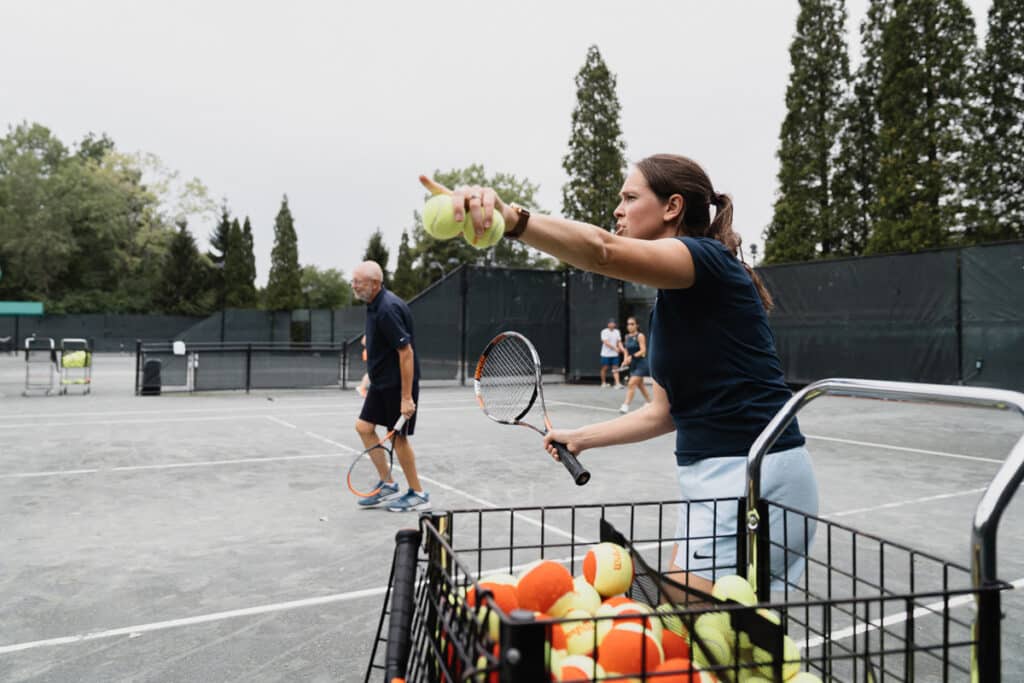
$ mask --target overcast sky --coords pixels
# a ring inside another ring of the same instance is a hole
[[[255,1],[40,0],[26,3],[4,0],[0,32],[0,121],[4,129],[23,120],[44,124],[69,145],[90,131],[110,134],[123,152],[152,152],[184,176],[201,178],[216,198],[226,197],[233,214],[252,217],[259,283],[267,281],[275,215],[286,192],[297,228],[300,262],[352,272],[375,228],[383,229],[394,269],[400,236],[424,198],[416,175],[482,163],[488,172],[510,172],[540,185],[539,202],[545,211],[559,213],[571,114],[575,104],[574,80],[590,45],[596,44],[616,79],[628,160],[659,152],[682,153],[703,163],[718,191],[733,194],[736,226],[747,244],[758,243],[771,216],[777,169],[776,150],[790,68],[788,52],[798,10],[797,0],[690,0],[615,2],[599,0],[521,0],[517,2]],[[859,50],[858,31],[868,0],[848,0],[849,46],[855,61]],[[981,36],[991,0],[968,0]],[[212,225],[191,225],[203,248]]]

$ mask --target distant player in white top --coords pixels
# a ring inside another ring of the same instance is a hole
[[[602,388],[608,387],[607,378],[607,371],[610,366],[612,370],[615,388],[622,388],[618,369],[619,363],[619,354],[623,352],[620,333],[616,327],[615,319],[609,319],[606,328],[601,331],[601,340],[602,344],[600,352],[601,366],[600,374]]]

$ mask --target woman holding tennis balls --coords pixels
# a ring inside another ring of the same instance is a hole
[[[476,236],[483,236],[501,216],[506,238],[517,239],[580,269],[658,288],[648,336],[648,363],[655,383],[651,402],[635,411],[608,421],[549,432],[544,442],[561,441],[576,455],[593,448],[643,441],[675,431],[675,456],[682,499],[693,500],[739,497],[745,494],[746,456],[752,442],[792,394],[787,387],[767,317],[773,301],[756,273],[740,259],[740,237],[732,230],[732,198],[715,191],[709,177],[697,163],[683,156],[661,154],[642,159],[630,170],[621,189],[614,234],[595,226],[547,215],[532,215],[521,207],[504,203],[491,187],[465,187],[450,191],[422,175],[419,180],[434,194],[450,194],[454,221],[471,222]],[[743,572],[735,558],[736,506],[697,504],[681,507],[676,536],[682,539],[673,549],[673,579],[710,593],[717,576]],[[817,485],[802,433],[795,419],[773,446],[762,467],[762,496],[813,516],[818,510]],[[794,580],[802,574],[805,554],[814,536],[806,539],[802,516],[792,514],[785,537],[781,510],[773,508],[770,521],[772,539],[787,539],[792,552],[787,559],[781,547],[772,547],[772,574]]]

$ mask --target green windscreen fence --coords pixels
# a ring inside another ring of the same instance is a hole
[[[543,372],[563,374],[566,368],[565,328],[566,314],[562,273],[551,271],[473,268],[468,270],[466,298],[467,314],[467,362],[473,366],[486,345],[497,333],[511,330],[521,333],[533,342],[539,354]]]
[[[792,383],[807,383],[826,377],[844,376],[890,380],[955,384],[959,380],[957,250],[763,267],[759,270],[775,300],[776,308],[769,318],[787,380]]]
[[[590,273],[572,271],[567,276],[566,285],[568,292],[567,298],[570,312],[567,333],[568,361],[568,379],[573,380],[599,375],[600,369],[601,330],[605,328],[608,320],[614,318],[623,326],[624,321],[619,319],[620,284],[617,280]]]
[[[1024,390],[1024,242],[981,246],[963,249],[961,254],[962,356],[961,371],[966,384]]]

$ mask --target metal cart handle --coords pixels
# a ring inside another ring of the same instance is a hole
[[[747,506],[748,514],[747,551],[749,559],[757,557],[756,529],[758,524],[757,505],[761,497],[761,467],[764,456],[800,410],[816,398],[826,395],[937,402],[1005,410],[1014,408],[1024,416],[1024,393],[995,389],[918,383],[832,378],[812,383],[794,395],[773,418],[752,445],[748,453]],[[974,588],[978,589],[998,583],[997,574],[996,532],[1000,518],[1024,477],[1024,435],[1017,442],[984,493],[975,511],[971,539],[971,565]],[[979,603],[977,639],[979,643],[978,662],[982,675],[986,671],[999,672],[999,611],[998,593],[992,592],[984,598],[980,592],[975,594]],[[983,612],[996,612],[984,619]],[[981,680],[997,680],[997,676],[989,679],[983,676]]]

